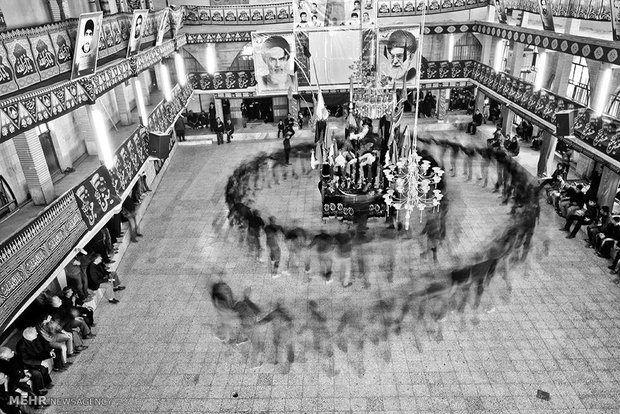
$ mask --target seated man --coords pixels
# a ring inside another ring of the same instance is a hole
[[[209,118],[207,113],[203,110],[200,114],[199,116],[198,123],[198,127],[201,128],[207,128],[209,125]]]
[[[597,220],[598,211],[597,206],[595,200],[588,200],[587,207],[577,210],[567,217],[566,224],[561,230],[570,231],[570,228],[574,221],[576,223],[574,228],[566,238],[574,238],[580,228],[584,224],[591,224]]]
[[[28,404],[29,393],[13,386],[12,387],[12,382],[6,374],[0,372],[0,412],[8,414],[19,414],[23,413],[28,414],[37,412]],[[20,400],[22,397],[26,404],[22,404]]]
[[[588,238],[585,240],[589,243],[586,244],[587,249],[595,246],[596,236],[600,233],[610,229],[609,227],[611,222],[610,209],[608,206],[601,207],[597,222],[593,223],[587,227],[587,234]]]
[[[120,302],[115,296],[114,292],[125,289],[125,287],[121,285],[120,279],[116,272],[109,272],[102,263],[101,256],[97,255],[91,264],[90,263],[87,269],[88,281],[88,288],[93,291],[97,291],[102,283],[105,283],[112,280],[113,287],[111,297],[107,299],[109,302],[115,304]],[[108,290],[104,289],[103,293],[106,298],[107,296]]]
[[[467,129],[467,133],[470,134],[475,135],[477,130],[477,127],[481,125],[483,121],[483,118],[482,114],[479,109],[476,109],[473,118],[472,122],[469,123]]]
[[[576,207],[581,208],[584,203],[584,193],[582,192],[583,186],[580,184],[575,187],[570,186],[566,190],[564,197],[559,199],[557,212],[563,217],[567,217],[568,215],[569,208]]]
[[[47,313],[37,325],[37,330],[40,336],[54,349],[58,351],[54,371],[62,371],[66,370],[67,366],[72,364],[73,362],[68,360],[74,353],[74,343],[72,334],[62,329],[62,327]]]
[[[620,239],[620,217],[615,216],[612,221],[612,226],[606,231],[608,232],[598,234],[596,243],[597,255],[604,257],[609,257],[612,248],[616,247],[619,239]]]
[[[50,311],[52,314],[54,320],[56,320],[65,331],[70,332],[77,328],[82,339],[89,339],[93,337],[93,335],[88,325],[77,310],[72,306],[66,306],[64,302],[57,296],[53,296],[51,299],[51,306]],[[76,346],[76,350],[80,350],[81,346]]]
[[[80,317],[82,317],[89,327],[95,327],[94,317],[93,310],[89,308],[84,306],[80,306],[79,298],[73,291],[73,290],[70,286],[66,286],[63,290],[63,295],[61,299],[64,307],[67,308],[74,309]]]
[[[187,115],[187,123],[191,128],[195,129],[199,127],[200,126],[199,121],[199,116],[191,110],[190,110]]]
[[[508,138],[505,143],[505,147],[508,152],[513,156],[517,157],[520,151],[520,146],[516,135],[512,135],[514,136]]]
[[[51,382],[49,375],[53,368],[53,359],[56,355],[49,343],[39,336],[35,327],[29,327],[23,330],[21,339],[17,342],[16,349],[16,353],[23,363],[28,369],[36,370],[40,372],[48,389]]]
[[[24,391],[40,396],[47,394],[46,386],[49,386],[52,380],[45,369],[45,377],[40,370],[28,369],[12,349],[4,346],[0,348],[0,371],[9,377],[9,387],[15,389],[19,388]]]

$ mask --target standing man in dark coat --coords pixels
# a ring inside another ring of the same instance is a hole
[[[179,142],[187,140],[185,138],[185,119],[183,115],[179,115],[179,116],[175,122],[174,126],[175,132]]]
[[[213,102],[212,101],[209,105],[209,116],[210,128],[212,132],[215,132],[215,129],[217,125],[216,120],[216,111],[215,106]]]
[[[285,130],[283,142],[285,159],[285,164],[287,165],[291,165],[290,160],[291,145],[290,142],[291,137],[295,134],[294,130],[291,128]]]
[[[218,117],[216,121],[215,131],[217,136],[217,144],[219,145],[224,143],[223,137],[224,131],[224,125],[220,118]]]
[[[476,133],[477,127],[481,125],[483,121],[483,118],[482,114],[479,109],[476,109],[473,118],[472,122],[469,123],[467,129],[467,133],[473,135],[477,134]]]

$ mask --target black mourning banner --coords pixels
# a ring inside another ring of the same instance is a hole
[[[353,218],[362,214],[368,214],[368,217],[385,217],[387,209],[383,196],[379,194],[374,195],[364,194],[356,195],[336,194],[328,194],[326,193],[323,198],[322,207],[322,217],[326,218],[331,217],[339,217],[345,220],[353,220]]]
[[[111,176],[108,170],[105,166],[101,166],[96,171],[79,185],[73,189],[78,206],[83,219],[90,231],[104,216],[121,202],[113,185]]]
[[[201,90],[218,90],[241,89],[245,89],[256,85],[253,71],[224,71],[211,74],[204,72],[193,72],[189,74],[189,79],[194,89]]]
[[[125,192],[132,180],[137,174],[148,157],[148,152],[143,130],[139,129],[129,138],[123,144],[116,152],[114,156],[114,165],[110,172],[113,186],[120,197]]]

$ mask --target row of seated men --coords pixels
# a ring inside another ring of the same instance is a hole
[[[620,216],[612,216],[610,208],[606,206],[598,206],[596,199],[600,179],[596,176],[589,185],[575,182],[571,183],[565,180],[565,166],[559,163],[552,176],[553,183],[547,195],[549,203],[553,205],[559,215],[566,218],[565,224],[560,230],[568,232],[567,238],[575,238],[582,226],[586,226],[586,236],[585,240],[587,248],[593,248],[598,256],[614,260],[609,267],[611,274],[618,274],[620,258]],[[616,284],[620,283],[620,277],[613,280]]]
[[[124,290],[117,273],[110,270],[109,265],[114,262],[113,256],[117,251],[119,239],[123,234],[121,226],[122,221],[130,221],[129,230],[133,231],[130,218],[135,221],[135,207],[144,197],[148,189],[142,176],[130,195],[124,202],[122,212],[112,217],[108,222],[74,258],[65,268],[67,286],[55,294],[50,289],[39,296],[27,310],[20,316],[16,325],[23,329],[19,339],[14,347],[4,346],[0,347],[0,412],[12,414],[17,413],[31,413],[40,408],[45,408],[46,400],[35,398],[45,396],[53,386],[51,372],[64,372],[73,363],[76,356],[88,348],[86,341],[96,336],[92,331],[96,324],[94,318],[94,293],[104,286],[103,293],[110,303],[119,303],[114,293]],[[113,288],[109,290],[108,281]]]

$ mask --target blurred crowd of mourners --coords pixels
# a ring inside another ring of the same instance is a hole
[[[321,229],[304,228],[298,221],[288,222],[272,215],[265,216],[253,205],[256,192],[290,179],[299,180],[312,173],[308,160],[316,145],[311,143],[294,145],[272,154],[261,154],[239,166],[228,180],[225,198],[229,208],[228,221],[241,244],[245,244],[258,263],[266,263],[266,270],[274,279],[284,277],[315,284],[317,280],[328,285],[336,281],[346,290],[356,285],[370,295],[372,283],[402,283],[401,289],[388,290],[396,294],[379,294],[363,307],[360,303],[338,302],[308,298],[304,306],[288,304],[282,298],[269,303],[259,303],[253,299],[249,288],[237,293],[222,278],[211,286],[211,297],[218,316],[216,336],[224,342],[240,345],[249,352],[251,364],[258,366],[265,361],[278,364],[285,373],[294,361],[305,361],[310,352],[324,359],[323,367],[328,376],[339,373],[335,356],[337,350],[353,355],[349,360],[359,375],[365,374],[363,348],[368,341],[379,347],[386,361],[390,358],[387,341],[391,336],[410,335],[418,348],[422,350],[421,332],[426,332],[437,341],[443,340],[442,323],[448,317],[459,317],[464,325],[467,305],[473,314],[472,323],[477,324],[479,309],[491,313],[495,308],[493,294],[489,289],[493,280],[504,286],[503,300],[509,300],[512,289],[511,279],[518,272],[528,275],[534,233],[540,213],[539,200],[553,180],[539,180],[528,174],[514,158],[510,145],[499,129],[485,145],[478,146],[452,139],[418,138],[418,152],[434,165],[442,166],[454,176],[461,172],[467,181],[476,179],[483,188],[489,186],[500,195],[500,204],[509,207],[504,229],[494,233],[493,239],[469,258],[457,258],[455,247],[461,232],[459,224],[450,222],[450,180],[442,190],[447,193],[438,213],[425,213],[423,224],[406,230],[401,221],[405,215],[388,214],[383,225],[369,222],[362,206],[356,206],[356,213],[347,227],[334,221]],[[398,271],[401,259],[391,241],[404,244],[407,240],[419,242],[420,260],[435,262],[435,272],[423,274],[411,263],[405,275]],[[365,138],[372,135],[372,123],[364,123],[359,130],[351,129],[344,140],[335,139],[340,156],[346,148],[338,145],[361,133]],[[539,254],[548,254],[549,240],[541,240],[538,246]],[[346,182],[348,173],[345,166],[337,166],[336,173]],[[380,142],[375,157],[381,159]],[[379,266],[371,257],[381,257]],[[364,187],[363,179],[357,186]]]

